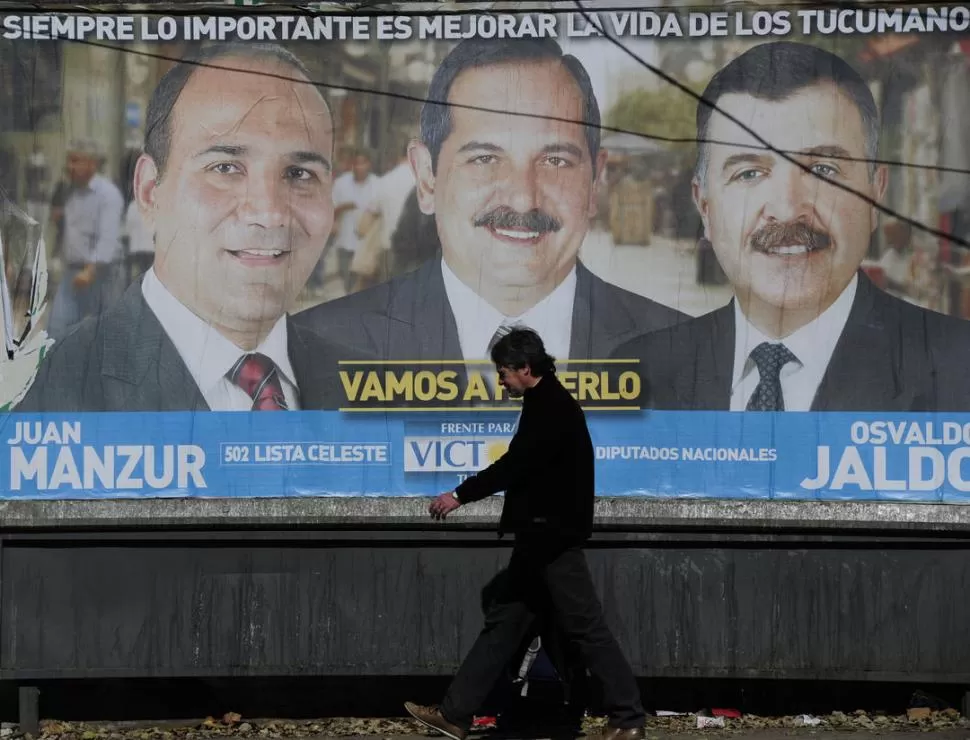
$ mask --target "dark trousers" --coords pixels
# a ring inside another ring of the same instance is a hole
[[[508,568],[508,575],[487,611],[484,628],[462,664],[441,705],[441,710],[446,719],[461,727],[468,727],[477,711],[537,620],[544,617],[551,617],[578,652],[593,678],[600,684],[603,702],[611,726],[621,728],[642,727],[644,715],[635,678],[607,624],[589,572],[584,553],[579,547],[537,542],[516,542]]]
[[[541,648],[559,679],[559,686],[563,694],[562,721],[574,724],[580,722],[592,699],[586,670],[575,644],[568,641],[548,608],[532,625],[506,668],[511,684],[507,686],[500,680],[497,694],[491,697],[494,706],[503,716],[503,728],[510,726],[530,726],[534,718],[525,714],[527,707],[519,701],[522,695],[512,696],[520,688],[515,685],[520,677],[527,651],[534,649],[536,639],[541,640]],[[503,597],[509,576],[508,571],[503,568],[482,590],[482,611],[486,616],[495,601]]]

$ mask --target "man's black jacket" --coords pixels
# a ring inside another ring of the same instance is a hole
[[[491,465],[460,484],[456,490],[461,503],[468,503],[501,491],[505,491],[505,500],[498,533],[543,535],[558,539],[583,541],[591,535],[594,498],[594,453],[584,414],[579,404],[562,385],[554,373],[549,373],[524,393],[518,428],[506,453]]]

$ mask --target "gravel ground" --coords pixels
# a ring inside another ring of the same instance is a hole
[[[40,738],[48,740],[205,740],[211,738],[336,738],[340,737],[418,739],[432,735],[411,719],[330,718],[310,721],[247,719],[235,714],[228,714],[223,717],[190,722],[170,723],[76,723],[48,720],[42,721]],[[850,714],[836,713],[815,718],[819,724],[807,725],[802,717],[762,717],[747,715],[737,718],[724,718],[724,728],[710,727],[698,730],[698,716],[649,717],[646,726],[648,740],[681,736],[712,737],[740,735],[763,738],[822,735],[831,740],[840,735],[856,737],[888,734],[895,737],[936,734],[957,740],[970,740],[970,721],[954,710],[921,713],[925,716],[895,716],[871,714],[860,711]],[[587,734],[597,734],[605,725],[605,718],[587,718],[583,726]],[[5,725],[0,728],[0,739],[26,738],[14,725]],[[483,740],[498,736],[485,730],[472,733]]]

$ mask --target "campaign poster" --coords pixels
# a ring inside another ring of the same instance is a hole
[[[966,503],[970,494],[970,9],[962,5],[875,8],[751,8],[415,14],[274,12],[229,7],[214,15],[17,13],[0,15],[0,311],[2,315],[0,497],[37,499],[162,497],[427,496],[447,490],[505,454],[521,405],[500,386],[489,350],[507,327],[528,326],[541,334],[562,381],[585,410],[595,445],[597,495]]]

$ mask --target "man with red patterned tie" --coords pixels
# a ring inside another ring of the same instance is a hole
[[[333,125],[330,110],[317,88],[300,81],[310,79],[298,59],[279,47],[225,45],[172,68],[160,82],[147,109],[145,150],[135,169],[134,194],[145,222],[155,238],[155,264],[112,309],[81,326],[56,346],[42,364],[37,380],[18,410],[277,410],[338,407],[340,397],[335,363],[351,353],[293,325],[286,314],[320,258],[333,223],[332,174]]]

